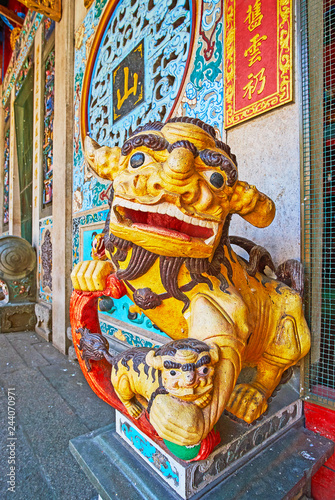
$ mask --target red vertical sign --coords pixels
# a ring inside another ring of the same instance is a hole
[[[230,127],[288,102],[292,101],[292,0],[225,0],[225,129]]]

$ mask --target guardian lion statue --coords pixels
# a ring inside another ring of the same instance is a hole
[[[85,261],[76,265],[71,276],[74,288],[71,309],[74,344],[78,344],[77,328],[84,326],[99,333],[95,301],[100,294],[117,298],[125,294],[163,331],[174,340],[190,338],[219,347],[210,399],[203,405],[179,399],[171,394],[157,394],[151,404],[149,421],[159,437],[180,445],[192,446],[205,439],[225,409],[236,417],[250,423],[262,415],[267,408],[269,398],[280,382],[283,373],[305,356],[310,347],[310,334],[303,312],[301,296],[303,285],[299,263],[291,260],[276,269],[267,250],[243,238],[229,237],[229,226],[232,215],[237,214],[251,224],[260,228],[268,226],[274,218],[275,206],[271,199],[246,182],[239,180],[236,159],[227,145],[216,139],[214,129],[195,118],[173,118],[166,123],[153,122],[138,128],[121,147],[101,147],[89,137],[85,142],[86,160],[96,175],[113,183],[109,215],[104,232],[104,260]],[[106,360],[91,361],[92,370],[88,373],[83,361],[82,368],[91,386],[102,398],[121,410],[126,411],[110,383],[111,369]],[[255,377],[248,383],[236,383],[242,367],[254,367]],[[249,262],[236,255],[231,246],[232,242],[242,247],[249,253]],[[137,422],[143,428],[142,416]]]

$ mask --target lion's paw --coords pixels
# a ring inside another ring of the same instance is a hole
[[[83,261],[78,263],[73,269],[71,276],[73,286],[75,290],[90,291],[101,291],[105,290],[107,277],[115,271],[111,262],[103,261],[91,260],[93,261]]]
[[[199,408],[203,408],[207,406],[210,402],[212,398],[211,394],[209,393],[206,394],[200,397],[195,401],[194,402]]]
[[[141,416],[143,410],[138,404],[128,402],[130,403],[124,403],[126,407],[127,411],[132,418],[137,419]]]
[[[256,388],[251,384],[238,384],[234,389],[231,395],[228,403],[226,407],[226,410],[241,419],[242,419],[248,423],[252,422],[258,418],[265,412],[268,406],[265,396]]]

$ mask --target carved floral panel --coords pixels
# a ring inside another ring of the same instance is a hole
[[[47,302],[52,303],[52,217],[40,219],[39,253],[39,298]]]
[[[5,225],[9,223],[9,160],[10,156],[9,152],[10,144],[10,129],[8,128],[5,135],[4,159],[4,207],[3,224]]]
[[[55,49],[52,49],[47,58],[45,64],[45,76],[44,99],[44,131],[43,154],[43,204],[44,206],[52,202],[53,172],[53,133],[54,111],[54,85],[55,63]]]

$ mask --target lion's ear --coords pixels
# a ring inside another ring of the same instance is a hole
[[[237,213],[252,225],[260,228],[267,227],[273,221],[275,214],[275,205],[273,201],[263,193],[259,192],[255,186],[251,186],[245,182],[241,181],[238,181],[235,186],[234,192],[230,202],[230,213]]]
[[[109,148],[108,146],[100,147],[98,143],[86,135],[84,146],[85,158],[89,167],[95,174],[104,179],[112,181],[114,180],[119,170],[119,162],[121,154],[121,149],[118,147]]]
[[[161,356],[155,356],[155,350],[151,350],[147,353],[146,358],[146,364],[151,367],[155,368],[157,370],[162,370],[163,368],[163,361]]]

